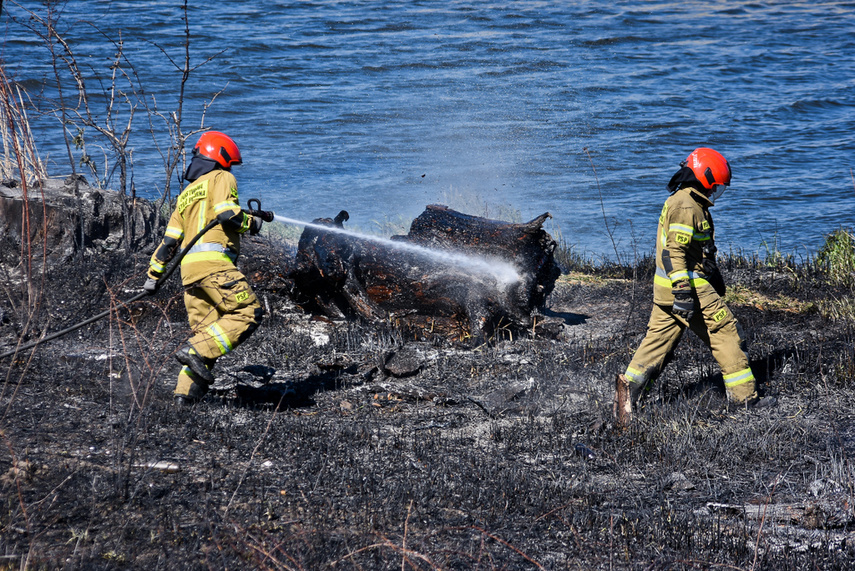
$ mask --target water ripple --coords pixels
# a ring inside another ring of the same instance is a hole
[[[625,248],[651,249],[666,181],[691,149],[702,144],[720,148],[734,165],[734,191],[715,210],[720,239],[747,249],[759,245],[758,236],[776,233],[781,249],[817,247],[823,233],[853,221],[851,166],[855,152],[852,106],[855,102],[855,6],[850,2],[717,2],[707,3],[567,2],[540,0],[435,3],[272,0],[230,3],[227,12],[190,6],[193,71],[184,103],[186,126],[198,126],[204,109],[206,124],[235,134],[246,160],[237,172],[243,195],[260,197],[271,208],[307,220],[347,207],[353,224],[364,227],[386,215],[413,217],[427,204],[447,199],[512,205],[524,220],[549,210],[557,227],[583,252],[611,255],[607,225]],[[88,84],[97,92],[109,84],[109,64],[116,50],[98,31],[121,31],[126,53],[146,90],[164,108],[175,103],[180,73],[163,54],[182,62],[184,34],[180,6],[169,0],[130,1],[90,0],[66,3],[59,28],[83,63]],[[0,54],[8,71],[47,109],[56,98],[51,60],[33,35],[10,20]],[[162,168],[138,111],[132,135],[135,184],[141,193],[155,195],[162,186]],[[65,174],[65,149],[56,117],[47,111],[30,117],[39,148],[55,174]],[[96,133],[89,130],[86,141],[97,147]],[[158,141],[169,140],[159,124]],[[16,7],[3,5],[14,17]]]

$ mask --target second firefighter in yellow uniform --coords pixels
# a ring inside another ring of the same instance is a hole
[[[624,374],[618,376],[616,391],[616,413],[619,419],[626,420],[632,416],[631,405],[635,403],[649,383],[659,375],[686,328],[690,328],[711,350],[721,369],[728,398],[733,403],[753,402],[757,399],[756,384],[749,362],[741,329],[733,313],[723,300],[724,284],[715,262],[714,224],[708,209],[731,181],[731,169],[725,158],[712,149],[700,148],[694,151],[672,179],[669,188],[672,192],[663,207],[658,221],[654,286],[654,303],[645,337],[635,353]],[[617,403],[622,384],[627,389],[629,401]]]
[[[184,301],[193,335],[185,346],[176,353],[176,357],[184,366],[179,373],[175,391],[176,401],[182,404],[193,403],[204,395],[214,380],[210,371],[217,359],[233,350],[250,336],[258,326],[263,316],[262,308],[244,275],[234,265],[240,253],[240,238],[245,232],[257,233],[262,221],[242,211],[239,205],[236,179],[229,169],[232,164],[240,164],[240,153],[232,140],[222,133],[211,131],[202,135],[194,150],[194,156],[185,176],[189,183],[178,197],[163,239],[151,258],[146,289],[156,290],[156,282],[177,249],[185,250],[190,241],[210,223],[214,223],[186,253],[181,261],[181,277],[185,288]]]

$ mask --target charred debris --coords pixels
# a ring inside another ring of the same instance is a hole
[[[410,329],[422,329],[423,333],[458,340],[471,338],[475,344],[481,344],[503,327],[513,332],[528,331],[534,327],[535,311],[542,309],[560,274],[554,255],[556,243],[541,227],[550,214],[544,214],[525,224],[515,224],[466,215],[439,205],[431,205],[414,220],[407,235],[393,237],[388,241],[378,242],[308,227],[300,238],[293,272],[294,296],[310,311],[335,319],[356,316],[374,322],[392,322]],[[334,219],[319,219],[314,222],[341,229],[347,213],[341,213]]]

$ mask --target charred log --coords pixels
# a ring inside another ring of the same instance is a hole
[[[433,334],[445,337],[481,341],[501,329],[512,331],[526,330],[531,327],[533,313],[544,304],[560,273],[552,255],[557,244],[541,226],[550,214],[544,214],[527,223],[517,224],[466,215],[439,205],[431,205],[413,222],[408,234],[387,240],[371,240],[341,232],[347,216],[344,211],[334,219],[316,219],[315,224],[330,227],[330,231],[308,226],[301,237],[292,274],[297,300],[310,311],[334,318],[357,315],[370,320],[393,322],[421,332],[423,338]]]
[[[295,267],[292,274],[296,288],[296,297],[305,304],[313,312],[337,319],[345,317],[344,308],[348,305],[342,294],[348,274],[347,262],[352,254],[352,245],[340,234],[307,227],[302,234],[299,241],[295,261]],[[349,219],[348,213],[343,210],[334,218],[321,218],[313,220],[315,224],[328,226],[332,228],[343,228],[343,222]]]

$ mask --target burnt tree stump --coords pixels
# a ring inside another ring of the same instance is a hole
[[[309,311],[333,318],[357,315],[372,321],[388,321],[422,331],[424,338],[433,335],[479,343],[501,330],[518,331],[530,329],[535,311],[543,305],[561,272],[553,257],[556,243],[542,227],[548,212],[522,225],[462,214],[441,205],[430,205],[413,221],[408,234],[387,239],[371,239],[347,233],[343,226],[348,214],[343,211],[334,219],[315,219],[313,228],[308,225],[301,236],[291,277],[296,301]]]

